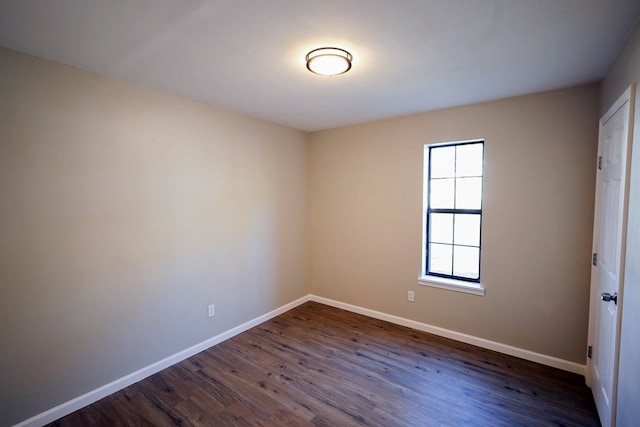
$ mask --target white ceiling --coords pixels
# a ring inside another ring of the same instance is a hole
[[[169,92],[306,131],[312,131],[407,114],[599,81],[605,74],[640,15],[640,0],[186,0],[0,0],[0,46],[2,46]],[[347,48],[354,56],[353,70],[344,75],[332,77],[317,76],[305,70],[304,57],[309,50],[325,45]]]

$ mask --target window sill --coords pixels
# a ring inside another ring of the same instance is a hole
[[[460,280],[448,279],[435,276],[426,276],[418,277],[418,283],[421,285],[444,289],[481,296],[485,296],[485,290],[480,283],[465,282]]]

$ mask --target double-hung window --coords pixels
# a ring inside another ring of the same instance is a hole
[[[462,142],[425,146],[424,159],[424,169],[425,243],[424,278],[444,279],[450,283],[467,283],[472,288],[479,288],[480,276],[482,207],[484,148],[484,141],[466,141]]]

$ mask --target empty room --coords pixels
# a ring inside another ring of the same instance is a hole
[[[640,0],[223,0],[167,1],[24,0],[0,2],[0,426],[198,425],[203,426],[637,426],[640,419],[640,133],[640,108],[635,86],[640,77]]]

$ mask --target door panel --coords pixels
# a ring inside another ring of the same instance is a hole
[[[592,390],[603,427],[615,425],[618,344],[619,340],[619,308],[622,301],[600,299],[602,295],[621,296],[622,277],[626,228],[627,174],[627,163],[629,143],[629,125],[631,112],[631,87],[601,120],[599,141],[600,169],[598,173],[594,235],[594,251],[597,255],[597,263],[592,270],[592,292],[591,313],[592,322],[593,355],[591,366],[591,376]]]

